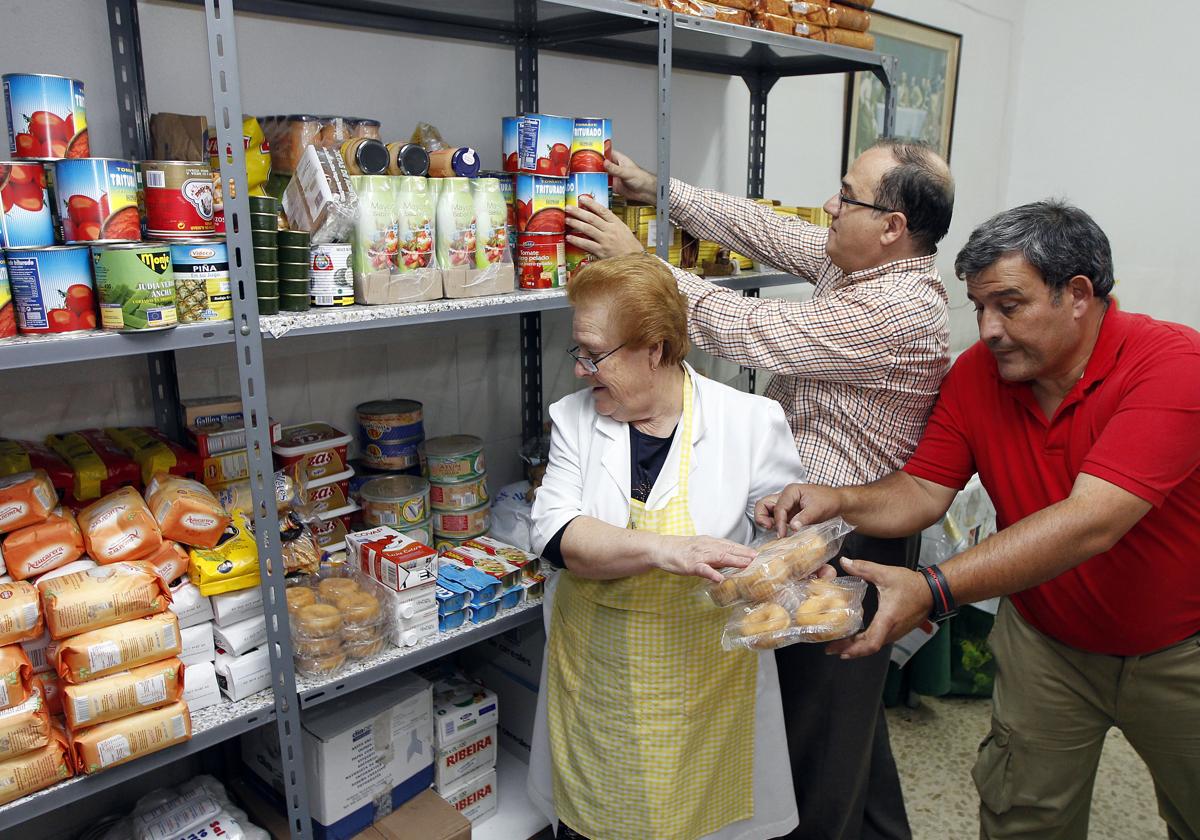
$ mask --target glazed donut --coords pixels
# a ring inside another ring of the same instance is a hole
[[[743,636],[758,636],[783,630],[789,626],[790,618],[786,610],[781,605],[773,603],[766,603],[751,608],[736,622],[736,631]]]
[[[737,581],[738,594],[745,600],[756,602],[768,601],[778,587],[782,586],[789,578],[789,571],[787,566],[776,558],[754,563],[733,578]]]
[[[341,637],[347,644],[369,642],[382,639],[387,631],[387,623],[381,620],[371,624],[348,626],[343,627]]]
[[[717,606],[725,607],[735,603],[740,597],[738,586],[738,580],[734,577],[729,577],[719,583],[711,585],[708,590],[710,597]]]
[[[829,609],[842,608],[849,608],[853,595],[850,590],[839,585],[832,580],[814,579],[806,581],[805,586],[811,598],[823,598],[833,605]]]
[[[818,566],[828,548],[828,543],[821,534],[815,531],[808,531],[772,541],[763,545],[760,549],[760,556],[764,555],[773,562],[779,562],[788,569],[789,575],[794,578],[805,578]]]
[[[331,674],[339,669],[345,661],[347,656],[343,653],[339,652],[328,656],[316,657],[295,657],[295,664],[298,671],[305,675],[320,676]]]
[[[357,582],[351,578],[337,577],[330,577],[320,581],[317,588],[319,600],[333,605],[340,598],[353,592],[358,592],[361,588]]]
[[[381,605],[379,600],[376,596],[360,590],[338,597],[335,602],[335,606],[341,611],[345,625],[350,626],[359,626],[373,623],[378,621],[381,610]]]
[[[364,641],[348,642],[344,645],[343,649],[347,656],[352,659],[362,659],[377,654],[383,649],[384,643],[384,639],[381,637],[371,641]]]
[[[292,611],[300,607],[316,603],[316,592],[312,589],[306,586],[294,586],[288,588],[285,594],[289,611]]]
[[[297,608],[291,615],[293,632],[300,637],[309,639],[322,638],[336,635],[342,626],[342,619],[341,614],[337,607],[330,604],[314,603]]]

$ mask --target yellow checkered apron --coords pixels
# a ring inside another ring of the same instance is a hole
[[[555,807],[560,821],[592,840],[692,840],[753,816],[753,747],[757,655],[747,651],[725,652],[719,645],[726,614],[698,594],[704,580],[656,570],[624,579],[593,581],[562,573],[551,615],[547,696]],[[693,409],[693,383],[685,376],[679,484],[675,497],[660,511],[632,499],[630,528],[686,537],[696,534],[688,505]]]

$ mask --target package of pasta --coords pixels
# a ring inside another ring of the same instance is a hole
[[[73,732],[133,714],[173,703],[182,699],[184,687],[182,662],[176,657],[167,659],[80,684],[63,686],[63,713],[69,729]]]
[[[171,597],[167,582],[160,577],[154,567],[144,560],[110,564],[38,582],[46,624],[52,639],[58,640],[165,611],[170,607]]]
[[[13,579],[22,580],[38,576],[77,560],[84,552],[82,535],[73,513],[67,508],[61,506],[54,509],[46,520],[9,533],[4,539],[3,546],[4,564]]]
[[[56,643],[52,656],[59,675],[65,684],[75,685],[135,667],[179,655],[182,643],[178,621],[170,611],[87,632]]]
[[[0,645],[4,645],[35,640],[43,634],[44,622],[38,592],[34,585],[26,581],[0,584]]]
[[[46,472],[54,487],[61,493],[69,492],[73,484],[73,471],[70,466],[63,458],[40,442],[0,438],[0,476],[10,476],[18,473],[42,470]]]
[[[233,515],[233,520],[219,544],[211,549],[192,549],[189,553],[189,578],[205,596],[257,586],[260,579],[257,547],[250,520],[245,513],[238,512]]]
[[[7,533],[45,520],[57,505],[57,493],[45,471],[40,469],[10,475],[0,479],[0,533]]]
[[[756,4],[753,9],[762,15],[762,13],[788,17],[791,18],[791,0],[755,0]]]
[[[30,659],[20,645],[14,644],[0,647],[0,711],[24,703],[30,697],[33,677],[33,669]]]
[[[87,774],[92,774],[167,748],[190,739],[192,732],[190,714],[186,703],[181,700],[159,708],[138,713],[72,733],[71,742],[77,771]]]
[[[152,554],[162,545],[162,535],[157,522],[140,494],[130,487],[124,487],[79,511],[78,522],[83,534],[86,551],[91,558],[100,564],[137,560]]]
[[[730,571],[723,582],[710,584],[706,591],[717,606],[728,606],[738,602],[761,603],[770,600],[775,591],[792,581],[803,580],[835,556],[840,549],[844,536],[853,529],[841,517],[804,527],[795,533],[780,539],[771,539],[755,546],[758,554],[747,567]]]
[[[0,712],[0,761],[43,747],[49,742],[51,735],[50,714],[40,690],[35,686],[25,701]]]
[[[126,485],[141,486],[139,466],[99,429],[89,429],[60,435],[51,435],[46,438],[46,445],[66,461],[73,470],[73,484],[66,500],[78,505],[87,503]]]
[[[865,580],[851,576],[825,579],[810,579],[789,584],[778,589],[769,601],[739,607],[734,610],[723,632],[722,645],[725,650],[746,649],[773,649],[797,643],[827,642],[847,637],[862,629],[863,611],[862,603],[867,587]]]
[[[64,732],[56,727],[52,727],[47,743],[42,747],[11,758],[0,760],[0,806],[74,776],[74,762],[68,738]]]
[[[193,547],[212,548],[220,541],[231,521],[230,516],[210,490],[198,481],[162,473],[153,476],[146,489],[146,499],[164,537]]]
[[[757,28],[789,35],[794,34],[795,22],[791,16],[779,15],[762,12],[756,12],[753,19],[753,25]]]
[[[31,684],[39,688],[45,699],[49,714],[53,717],[62,715],[62,683],[56,672],[46,671],[32,675]]]
[[[195,479],[203,474],[203,462],[199,454],[170,440],[157,429],[152,427],[116,427],[104,429],[105,433],[115,444],[138,464],[142,482],[148,486],[154,476],[159,472]]]

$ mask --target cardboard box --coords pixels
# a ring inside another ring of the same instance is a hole
[[[496,725],[499,720],[497,695],[483,686],[460,675],[454,675],[437,680],[433,687],[433,711],[435,722],[435,745],[440,748],[460,740],[470,734]]]
[[[240,397],[234,395],[198,398],[180,400],[185,427],[205,427],[218,424],[224,421],[243,418],[243,407]]]
[[[469,821],[433,791],[426,790],[374,825],[373,830],[383,840],[471,840],[471,825]]]
[[[372,272],[354,277],[355,302],[359,304],[376,305],[405,303],[440,299],[443,295],[443,284],[441,271],[436,267],[399,274],[392,274],[388,272]]]
[[[466,818],[475,826],[495,813],[498,808],[499,802],[496,770],[491,768],[460,780],[457,784],[444,791],[439,791],[439,795],[459,813]]]
[[[468,673],[494,692],[506,711],[498,720],[499,746],[527,763],[529,763],[538,696],[537,688],[528,684],[510,673],[490,663],[478,663],[468,667]]]
[[[263,646],[249,651],[240,657],[218,652],[216,656],[215,665],[218,683],[222,692],[231,700],[238,701],[258,692],[271,687],[271,673],[269,656],[267,647]]]
[[[428,788],[433,779],[432,717],[430,683],[413,674],[405,674],[302,713],[301,719],[304,756],[314,833],[316,840],[347,840],[372,825],[382,802],[395,809]],[[242,738],[242,759],[257,776],[279,793],[283,790],[282,769],[273,725],[249,733]]]
[[[262,591],[258,586],[249,588],[217,594],[210,597],[213,616],[215,623],[218,627],[225,627],[231,624],[264,614]]]
[[[345,540],[348,554],[352,564],[357,563],[362,572],[395,591],[416,587],[436,581],[438,570],[438,557],[433,549],[415,541],[387,526],[381,526],[348,534]]]
[[[191,665],[201,662],[213,662],[216,657],[215,641],[213,633],[213,626],[211,622],[206,622],[180,629],[181,645],[180,659],[185,665]]]
[[[522,579],[523,574],[520,568],[510,563],[502,556],[491,554],[485,549],[464,545],[446,551],[443,556],[448,559],[456,560],[463,564],[477,569],[499,581],[502,590],[508,590],[519,585]]]
[[[531,628],[521,627],[485,640],[483,644],[471,649],[472,659],[478,662],[488,662],[521,680],[532,690],[536,691],[539,684],[542,670],[546,638],[542,625],[539,621]]]
[[[474,775],[483,770],[496,767],[498,732],[496,726],[481,731],[475,730],[462,739],[436,749],[435,780],[435,788],[440,791],[448,789],[466,777]]]

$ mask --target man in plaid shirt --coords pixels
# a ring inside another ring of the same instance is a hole
[[[915,450],[949,365],[947,296],[935,265],[936,245],[950,226],[954,184],[946,162],[925,146],[882,141],[855,160],[825,208],[834,221],[828,230],[749,201],[670,180],[670,220],[696,235],[796,275],[815,286],[811,299],[803,302],[745,297],[677,268],[671,268],[689,302],[689,337],[697,347],[723,359],[774,373],[766,394],[782,403],[811,482],[836,486],[871,482],[900,468]],[[843,840],[911,838],[881,700],[891,647],[865,659],[843,660],[825,654],[821,645],[795,645],[776,651],[801,825],[791,837]],[[582,209],[568,208],[569,242],[601,258],[644,250],[632,232],[607,209],[584,198]],[[892,565],[916,566],[920,535],[905,539],[873,539],[851,534],[841,554]],[[616,152],[607,165],[617,191],[633,201],[655,203],[657,178]],[[867,620],[875,613],[875,590],[867,595]]]

